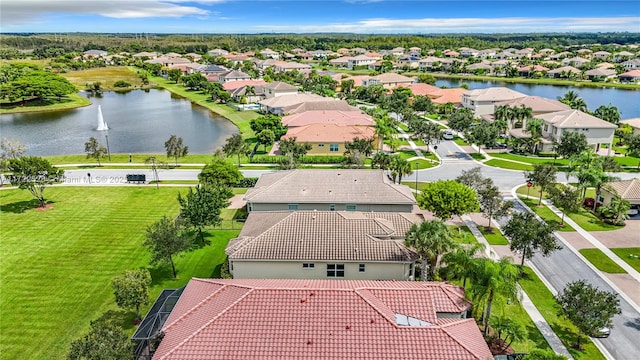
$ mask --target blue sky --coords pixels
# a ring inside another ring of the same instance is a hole
[[[484,1],[432,0],[412,1],[390,0],[328,0],[324,1],[302,0],[275,1],[267,0],[1,0],[0,5],[0,32],[98,32],[121,33],[264,33],[282,32],[301,33],[328,32],[365,33],[481,33],[514,32],[610,32],[617,31],[640,32],[640,1],[565,0],[555,1]]]

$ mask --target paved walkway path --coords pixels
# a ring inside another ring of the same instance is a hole
[[[419,158],[424,159],[424,156],[422,152],[418,147],[411,139],[409,135],[401,128],[397,126],[397,130],[400,132],[400,136],[408,141],[408,142],[411,147],[411,148],[416,154]]]
[[[550,347],[557,353],[565,356],[569,359],[573,359],[571,355],[560,339],[555,333],[539,311],[525,292],[518,286],[519,292],[522,298],[521,303],[523,307],[541,333],[545,338]],[[476,237],[479,242],[485,246],[485,252],[488,257],[497,261],[500,257],[493,249],[479,229],[474,221],[467,215],[463,215],[461,218],[474,236]],[[533,267],[529,262],[528,266]]]

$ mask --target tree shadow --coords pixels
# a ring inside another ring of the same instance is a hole
[[[161,264],[157,266],[148,268],[152,279],[152,286],[159,285],[159,286],[167,282],[174,280],[173,273],[171,267],[171,265],[167,263],[168,264]]]
[[[126,330],[130,330],[136,327],[135,323],[136,317],[135,311],[129,311],[121,309],[115,310],[112,309],[107,311],[103,314],[96,320],[101,321],[112,323],[117,325],[121,327]]]
[[[532,324],[533,325],[530,325],[526,326],[527,338],[535,344],[537,349],[538,348],[542,349],[549,345],[548,344],[547,341],[536,326]]]
[[[221,278],[221,274],[222,264],[218,264],[213,270],[212,274],[211,272],[210,278]],[[226,262],[226,259],[225,260]]]
[[[25,211],[38,208],[40,206],[40,202],[36,199],[30,199],[32,200],[27,200],[15,202],[14,203],[6,204],[0,206],[0,212],[7,212],[19,214],[24,213]],[[53,201],[46,201],[45,203],[46,205],[53,204]]]
[[[624,324],[625,326],[635,328],[636,330],[640,330],[640,318],[634,318],[636,319],[626,321]]]

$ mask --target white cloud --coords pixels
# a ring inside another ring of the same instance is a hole
[[[258,25],[254,27],[257,31],[288,32],[343,32],[366,33],[392,33],[396,32],[403,33],[474,32],[552,32],[575,31],[627,31],[640,28],[640,17],[575,18],[570,17],[540,18],[512,17],[510,18],[443,18],[397,19],[378,18],[362,20],[352,23],[270,25]]]
[[[113,0],[109,1],[97,0],[3,0],[0,15],[0,21],[3,27],[30,23],[39,21],[40,17],[47,14],[73,14],[98,15],[114,18],[170,17],[175,18],[187,16],[206,16],[210,14],[209,10],[194,6],[188,6],[181,3],[204,4],[221,3],[225,0]]]

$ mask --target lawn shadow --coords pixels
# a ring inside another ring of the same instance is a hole
[[[535,344],[536,348],[541,349],[550,349],[550,347],[543,335],[541,333],[539,329],[533,324],[526,326],[527,338],[532,342]]]
[[[119,326],[128,331],[135,328],[135,324],[136,316],[135,311],[127,311],[122,309],[114,310],[113,309],[107,311],[95,321],[114,323]]]
[[[35,209],[40,206],[40,202],[36,199],[32,199],[30,200],[25,200],[3,205],[0,206],[0,212],[7,212],[19,214],[23,213],[28,210]],[[46,205],[53,204],[53,201],[46,201]]]
[[[148,269],[150,273],[152,280],[152,286],[159,285],[175,280],[170,264],[161,264],[154,267],[149,267]]]
[[[217,264],[210,276],[210,278],[221,278],[221,274],[222,266],[224,264]],[[226,262],[226,259],[225,260]]]

